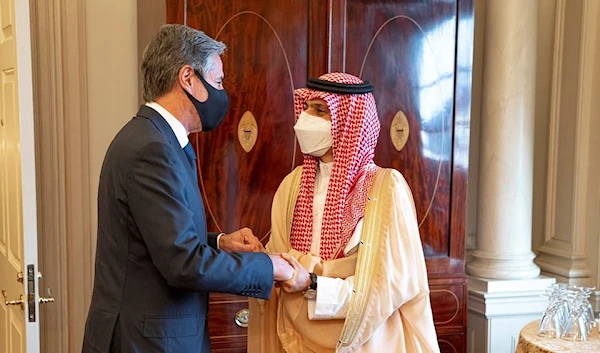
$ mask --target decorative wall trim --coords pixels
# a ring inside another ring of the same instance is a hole
[[[597,289],[594,295],[591,299],[596,312],[600,311],[600,161],[594,153],[594,151],[600,151],[600,139],[592,137],[589,144],[589,151],[591,151],[589,158],[590,168],[589,172],[588,199],[588,221],[587,238],[589,243],[585,246],[590,252],[588,261],[589,265],[595,272],[595,276],[593,285]],[[591,90],[596,98],[600,90],[600,45],[595,45],[595,56],[593,72],[593,86]],[[591,107],[590,116],[596,117],[590,121],[590,136],[598,136],[600,133],[600,120],[597,118],[600,113],[600,102],[595,99]],[[595,15],[596,17],[589,20],[596,23],[595,35],[597,35],[600,25],[599,21],[600,15],[600,7],[597,2],[592,1],[587,9],[588,13],[586,15],[591,16]]]
[[[549,240],[553,238],[555,233],[555,209],[557,181],[556,180],[557,173],[558,147],[558,127],[561,98],[562,68],[563,64],[562,62],[564,30],[567,0],[557,0],[556,7],[554,44],[552,75],[552,82],[551,105],[549,134],[550,134],[549,144],[548,163],[547,201],[546,210],[546,221],[545,228],[546,232],[545,241]]]
[[[544,245],[540,249],[540,256],[536,259],[536,263],[543,269],[543,274],[555,277],[561,282],[567,282],[580,285],[589,285],[590,276],[591,272],[587,266],[587,256],[583,253],[572,253]]]
[[[32,2],[32,40],[34,68],[36,147],[38,174],[37,182],[39,193],[38,206],[40,270],[44,275],[40,288],[52,287],[56,302],[42,307],[41,318],[41,344],[44,353],[80,352],[85,321],[91,295],[93,260],[90,223],[88,130],[85,33],[85,0],[52,1]]]
[[[39,271],[45,276],[40,281],[40,296],[47,287],[51,287],[57,301],[49,305],[40,306],[40,340],[45,352],[62,352],[67,345],[69,333],[67,300],[61,300],[68,295],[67,277],[60,274],[67,273],[66,248],[66,211],[65,198],[60,196],[65,194],[64,132],[62,88],[62,53],[58,50],[61,44],[60,31],[61,11],[56,2],[31,2],[32,57],[33,69],[34,111],[36,159],[38,200],[37,199]]]
[[[511,338],[511,352],[516,352],[516,347],[517,349],[518,342],[520,335],[521,334],[516,334],[518,335],[513,335]]]
[[[63,64],[64,97],[65,143],[66,182],[67,228],[66,236],[68,267],[67,277],[69,288],[68,302],[69,320],[69,348],[65,352],[74,353],[80,351],[83,338],[84,328],[91,297],[93,282],[94,247],[91,226],[89,162],[89,143],[86,50],[85,0],[68,0],[63,2],[61,23],[62,49],[64,59]]]
[[[467,344],[468,352],[471,353],[476,353],[475,350],[475,330],[471,328],[469,328],[467,329],[468,341],[468,346]]]
[[[586,238],[589,231],[587,227],[587,218],[591,216],[587,209],[588,198],[593,194],[588,189],[588,177],[590,173],[590,148],[592,109],[592,103],[595,98],[592,95],[592,90],[594,78],[593,72],[595,67],[598,11],[599,6],[596,0],[584,0],[583,5],[581,27],[581,50],[579,66],[579,93],[577,107],[575,146],[575,163],[573,171],[574,176],[572,217],[573,255],[584,254],[583,265],[588,272],[586,276],[590,276],[585,260]]]
[[[581,0],[566,7],[566,0],[558,0],[557,7],[553,73],[552,100],[550,121],[546,229],[545,242],[538,250],[536,262],[545,274],[556,275],[560,281],[587,285],[591,280],[591,272],[587,264],[586,243],[588,233],[587,219],[590,215],[587,211],[589,192],[588,187],[590,135],[592,103],[593,72],[595,61],[596,22],[598,15],[598,5],[596,1]],[[563,43],[577,43],[578,49],[576,53],[563,48]],[[563,82],[563,69],[568,70],[567,80]],[[573,126],[574,130],[564,129],[566,123]],[[565,95],[560,92],[573,92]],[[565,32],[565,26],[570,29]]]

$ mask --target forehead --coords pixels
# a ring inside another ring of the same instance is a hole
[[[212,62],[211,72],[212,71],[213,71],[217,74],[222,74],[223,72],[223,64],[220,55],[216,54],[212,54],[210,59]]]
[[[307,100],[306,103],[308,105],[320,105],[327,106],[327,103],[322,99],[315,99],[311,100]]]

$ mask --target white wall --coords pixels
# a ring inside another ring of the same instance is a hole
[[[97,225],[97,190],[101,166],[108,146],[121,127],[134,116],[138,108],[138,66],[137,23],[137,0],[85,0],[86,11],[87,81],[89,124],[89,141],[91,221],[94,249]]]

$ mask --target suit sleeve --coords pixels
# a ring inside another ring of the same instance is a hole
[[[219,249],[217,241],[219,233],[215,232],[209,232],[207,233],[208,245],[214,249]]]
[[[174,154],[170,145],[158,142],[151,142],[142,147],[136,154],[127,181],[127,195],[133,218],[149,251],[154,264],[168,283],[172,286],[189,290],[209,292],[222,292],[264,299],[269,299],[273,284],[273,267],[268,255],[261,253],[230,253],[218,250],[200,241],[199,232],[206,232],[206,229],[197,229],[193,219],[193,212],[188,208],[185,192],[188,183],[185,174],[181,172],[181,166],[174,161],[178,156]]]

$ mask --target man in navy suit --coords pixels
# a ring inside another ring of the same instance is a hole
[[[275,281],[287,280],[294,274],[291,267],[281,256],[260,252],[263,247],[249,229],[243,229],[228,235],[207,233],[204,205],[198,188],[195,154],[188,141],[188,133],[214,129],[222,122],[228,109],[228,97],[222,84],[224,74],[220,57],[226,46],[192,28],[179,25],[168,25],[162,27],[146,49],[142,59],[143,95],[147,102],[116,136],[108,149],[101,171],[98,196],[98,231],[94,291],[86,324],[83,353],[211,352],[207,324],[208,292],[225,292],[268,300]]]

